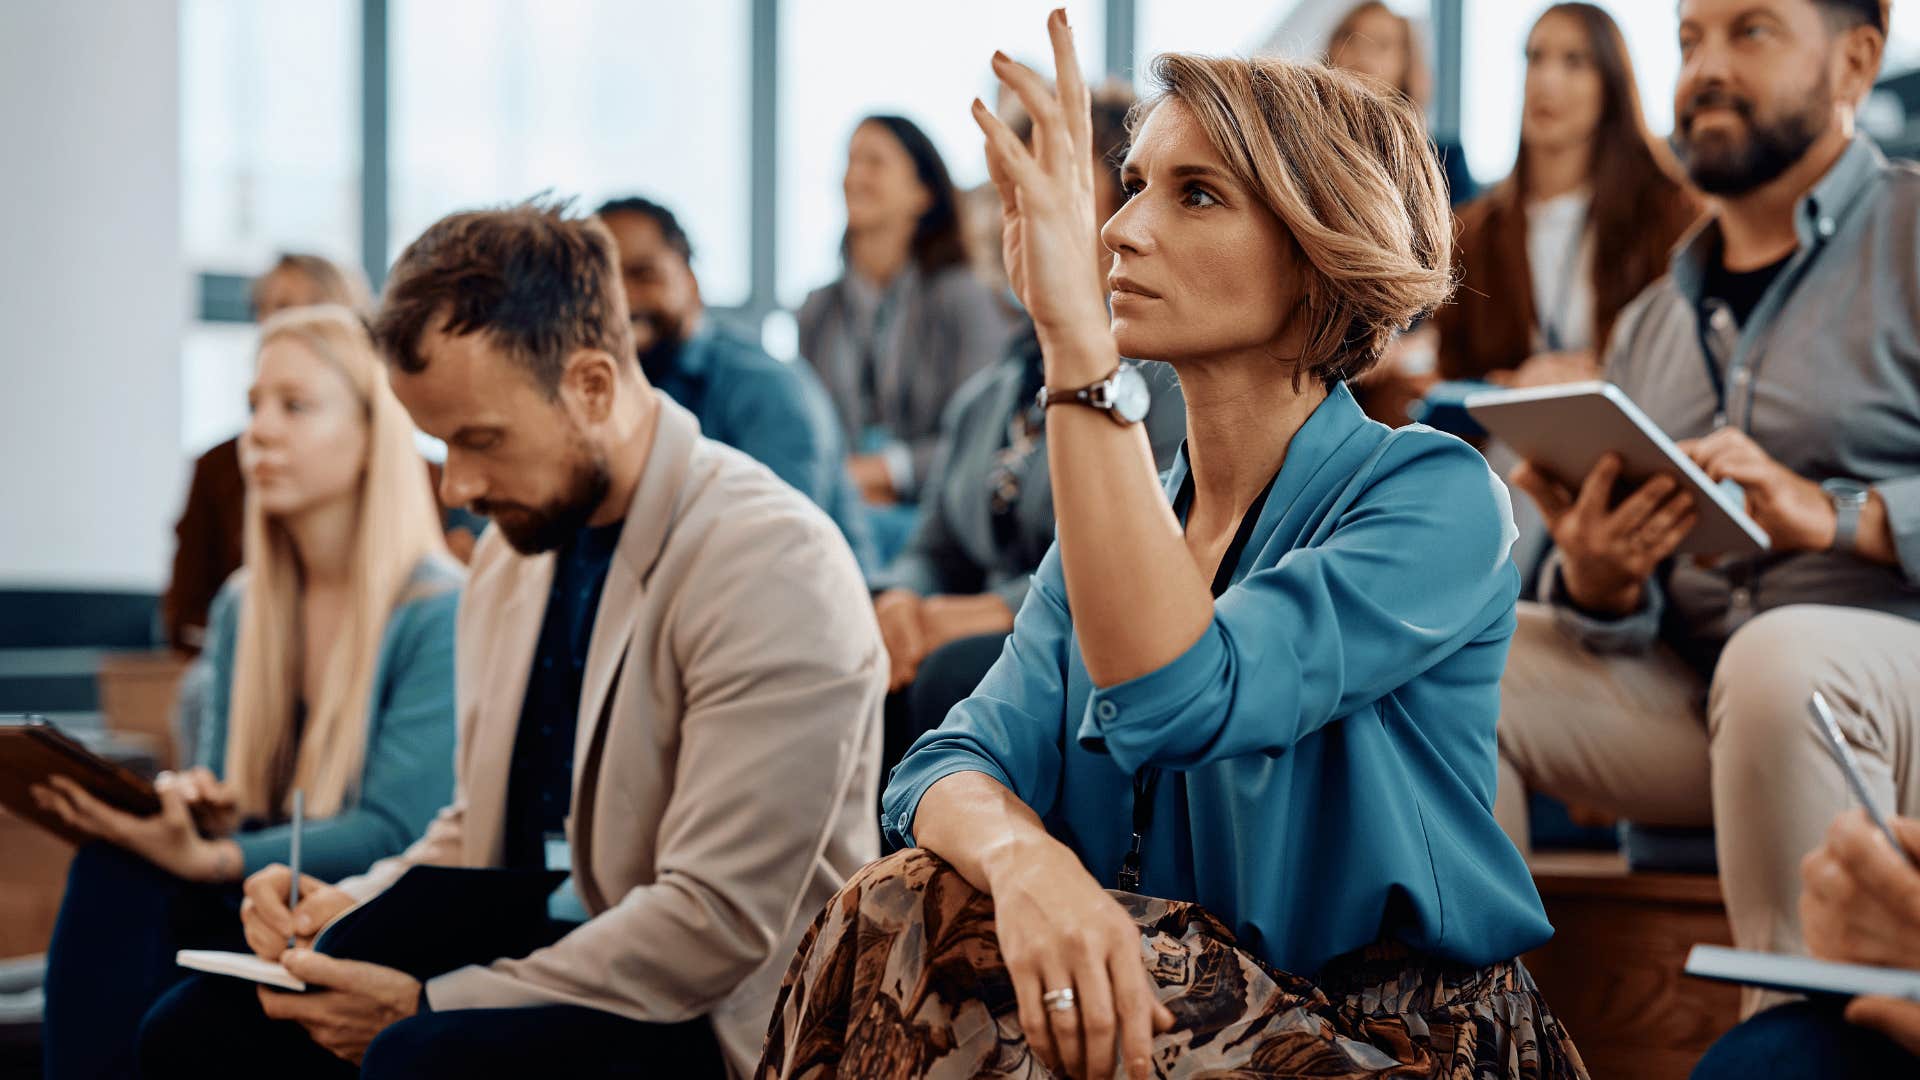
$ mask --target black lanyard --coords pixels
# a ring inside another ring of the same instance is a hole
[[[1163,770],[1152,766],[1141,769],[1133,778],[1132,832],[1129,846],[1117,875],[1117,887],[1124,892],[1137,893],[1141,889],[1144,839],[1151,827],[1154,814],[1154,799]],[[1279,475],[1278,470],[1243,514],[1235,534],[1219,563],[1211,585],[1212,596],[1216,600],[1225,592],[1231,582],[1232,576],[1257,524],[1265,503]],[[1189,509],[1193,495],[1193,478],[1189,471],[1174,502],[1183,515]]]

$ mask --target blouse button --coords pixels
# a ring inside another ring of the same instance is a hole
[[[1112,721],[1118,714],[1118,709],[1111,701],[1103,700],[1095,706],[1095,714],[1101,721]]]

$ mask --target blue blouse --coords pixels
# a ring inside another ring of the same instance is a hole
[[[1133,775],[1145,766],[1162,769],[1145,841],[1142,893],[1199,903],[1232,926],[1242,946],[1277,968],[1312,975],[1329,960],[1384,937],[1440,958],[1480,967],[1509,959],[1548,940],[1551,930],[1523,859],[1494,821],[1499,683],[1515,621],[1518,574],[1508,555],[1515,533],[1506,491],[1470,445],[1422,426],[1393,430],[1367,419],[1344,386],[1338,386],[1297,433],[1204,634],[1184,654],[1157,671],[1111,687],[1093,686],[1076,647],[1057,545],[1042,564],[1000,658],[977,688],[895,768],[883,800],[882,825],[891,842],[911,846],[914,813],[927,787],[956,771],[982,771],[1014,791],[1104,884],[1113,885],[1133,831]],[[1184,449],[1166,479],[1170,499],[1188,475]]]

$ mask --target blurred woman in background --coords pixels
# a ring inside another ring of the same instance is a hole
[[[358,314],[338,305],[298,307],[266,320],[238,456],[246,484],[243,566],[213,603],[205,654],[210,690],[201,707],[194,768],[158,780],[162,812],[143,818],[108,807],[61,777],[34,796],[80,834],[96,838],[75,856],[51,947],[46,985],[45,1062],[53,1079],[133,1076],[133,1040],[142,1015],[180,975],[173,954],[182,947],[245,949],[238,914],[244,877],[289,855],[292,794],[304,793],[303,869],[321,882],[353,874],[410,843],[451,795],[454,734],[453,643],[460,570],[446,552],[432,494],[413,442],[413,425],[388,388],[385,369]]]
[[[198,653],[203,645],[211,604],[223,584],[241,563],[242,519],[244,484],[240,472],[237,435],[207,450],[195,461],[186,504],[175,527],[176,546],[169,583],[160,603],[167,644],[186,653]],[[338,304],[361,312],[370,308],[372,301],[366,279],[356,268],[335,263],[319,255],[287,252],[253,282],[250,298],[256,322],[261,322],[286,309],[323,303]]]
[[[881,506],[915,502],[938,443],[940,418],[965,380],[998,360],[1010,331],[1008,315],[970,270],[957,196],[944,161],[923,131],[902,116],[871,116],[857,126],[850,141],[844,182],[847,222],[843,243],[844,273],[840,279],[811,293],[798,313],[799,348],[829,389],[855,452],[848,465],[867,502]],[[911,523],[911,515],[874,515],[875,540],[883,561],[897,551]]]

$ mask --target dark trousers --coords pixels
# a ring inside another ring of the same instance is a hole
[[[120,1079],[134,1074],[134,1035],[145,1012],[187,973],[175,965],[174,954],[180,948],[245,949],[238,913],[241,896],[238,886],[212,886],[186,882],[115,846],[97,843],[81,847],[73,860],[49,952],[45,988],[45,1016],[42,1034],[45,1076],[50,1080]]]
[[[1837,1002],[1801,1001],[1762,1011],[1731,1030],[1712,1045],[1693,1071],[1691,1080],[1839,1080],[1856,1077],[1907,1077],[1920,1075],[1920,1061],[1882,1035],[1847,1023]]]
[[[990,634],[954,640],[930,653],[922,663],[912,684],[887,696],[884,717],[882,779],[899,762],[914,741],[925,732],[937,729],[953,706],[970,695],[1001,653],[1007,634]]]
[[[725,1063],[711,1025],[704,1018],[675,1024],[644,1023],[589,1008],[565,1005],[429,1012],[390,1025],[371,1042],[358,1068],[321,1048],[295,1022],[270,1020],[261,1012],[254,984],[216,976],[194,976],[169,992],[149,1014],[139,1034],[140,1075],[150,1080],[213,1080],[272,1077],[276,1080],[324,1080],[349,1078],[429,1080],[494,1076],[555,1077],[725,1077]]]

